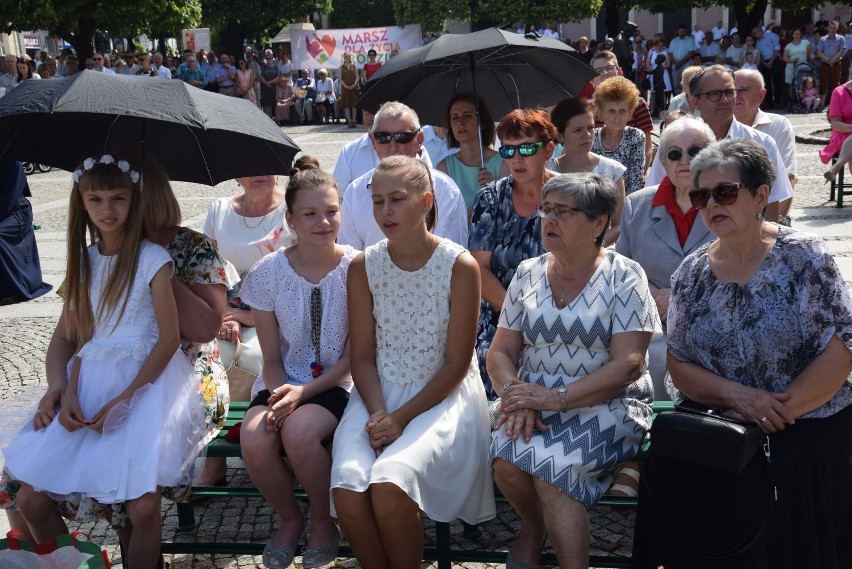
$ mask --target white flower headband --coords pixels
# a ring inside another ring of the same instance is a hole
[[[72,174],[73,182],[79,182],[80,178],[84,172],[89,170],[99,163],[107,165],[115,163],[118,168],[123,172],[128,174],[131,180],[134,184],[138,182],[140,178],[139,172],[131,169],[129,162],[123,160],[116,162],[112,155],[106,154],[98,159],[92,157],[85,159],[81,168],[76,169]]]

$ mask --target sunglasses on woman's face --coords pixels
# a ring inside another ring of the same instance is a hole
[[[738,197],[738,191],[746,186],[738,183],[721,183],[714,188],[706,189],[700,188],[689,192],[689,196],[692,206],[697,209],[704,209],[708,204],[711,196],[718,205],[726,206],[735,203]]]
[[[375,139],[378,144],[389,144],[393,138],[393,140],[400,144],[408,144],[414,139],[418,132],[419,131],[413,132],[398,132],[394,133],[382,132],[374,132],[373,134]]]
[[[546,143],[542,142],[528,142],[517,145],[504,145],[499,148],[499,153],[502,158],[506,159],[510,159],[515,156],[516,150],[520,155],[522,157],[530,157],[536,154],[539,148],[540,148]]]
[[[682,150],[678,148],[672,148],[666,155],[667,159],[672,162],[676,162],[680,161],[684,154]],[[696,156],[702,149],[702,147],[696,146],[690,146],[686,151],[686,155],[688,156],[688,160],[690,160]]]

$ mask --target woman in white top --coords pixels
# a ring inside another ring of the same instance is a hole
[[[591,107],[584,99],[564,99],[551,111],[551,120],[557,129],[557,139],[564,147],[564,153],[558,158],[547,161],[546,168],[558,173],[569,173],[592,172],[612,181],[615,185],[619,195],[619,200],[616,212],[611,221],[612,228],[605,234],[605,244],[608,245],[618,240],[620,219],[625,195],[624,176],[626,168],[615,160],[598,155],[592,152],[595,128],[595,119]]]
[[[351,382],[349,359],[349,335],[346,282],[349,264],[358,251],[335,243],[340,223],[340,197],[335,179],[325,171],[296,162],[286,191],[287,223],[297,236],[297,243],[264,257],[250,270],[242,289],[242,300],[251,307],[263,355],[262,380],[265,388],[253,399],[242,425],[241,442],[246,468],[253,482],[282,520],[263,553],[263,564],[271,569],[290,566],[305,528],[305,518],[292,492],[295,477],[308,495],[311,511],[311,531],[302,560],[304,568],[328,565],[336,556],[341,535],[330,513],[330,482],[331,456],[325,446],[332,438],[348,401]],[[290,467],[279,456],[283,448]]]
[[[218,199],[211,206],[204,225],[204,233],[214,241],[222,257],[234,265],[242,279],[249,269],[266,254],[293,244],[294,235],[284,222],[286,207],[283,190],[277,187],[275,175],[240,178],[236,180],[243,190],[239,195]],[[254,319],[249,308],[240,302],[238,284],[228,291],[228,306],[218,335],[221,360],[226,370],[233,361],[237,340],[242,341],[240,367],[255,373],[259,372],[261,355],[254,328]],[[221,459],[207,460],[199,483],[212,483],[222,479],[225,474],[225,461]],[[232,400],[237,400],[234,395],[240,396],[232,388]]]
[[[316,82],[316,91],[317,95],[315,101],[315,110],[320,123],[328,123],[332,106],[335,100],[333,80],[329,78],[327,69],[320,69],[318,72],[318,78]]]

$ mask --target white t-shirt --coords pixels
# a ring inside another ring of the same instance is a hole
[[[338,243],[348,245],[360,250],[377,243],[386,238],[373,216],[373,207],[369,185],[372,179],[373,170],[353,181],[345,192],[343,198],[341,227],[338,236]],[[463,196],[454,181],[442,172],[432,169],[431,172],[434,183],[437,203],[437,223],[433,231],[435,235],[446,238],[466,248],[468,241],[467,211]]]
[[[436,165],[449,155],[457,153],[460,148],[449,148],[447,145],[447,140],[439,138],[432,126],[428,125],[422,127],[424,138],[422,145],[427,151],[431,160]]]
[[[284,217],[286,206],[284,202],[274,211],[260,217],[245,217],[238,214],[233,210],[230,196],[214,201],[209,210],[203,229],[206,235],[216,241],[219,252],[222,257],[231,262],[242,276],[258,261],[265,255],[280,248],[292,245],[295,241],[295,236],[287,226]]]

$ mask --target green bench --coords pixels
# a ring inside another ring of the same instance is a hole
[[[503,563],[506,557],[506,551],[465,550],[452,547],[449,523],[436,522],[435,546],[424,548],[424,560],[437,562],[439,569],[450,569],[453,562]],[[265,543],[207,542],[175,542],[169,543],[163,542],[162,553],[205,554],[258,555],[262,554]],[[231,402],[225,426],[217,437],[207,445],[207,457],[241,457],[240,445],[226,440],[224,436],[229,427],[241,421],[248,406],[248,402]],[[253,487],[193,487],[192,496],[216,498],[261,497],[259,491]],[[610,555],[592,555],[589,559],[590,566],[599,567],[624,568],[630,567],[631,561],[630,557]],[[178,518],[178,529],[190,530],[197,526],[193,503],[177,504]],[[620,508],[637,508],[637,498],[605,496],[598,505]],[[559,566],[555,554],[543,554],[540,565]],[[672,402],[654,402],[654,413],[674,408]],[[341,546],[337,557],[354,557],[350,548]],[[295,489],[296,496],[306,500],[306,494],[300,489]],[[505,498],[497,493],[496,498],[498,502],[505,502]]]

